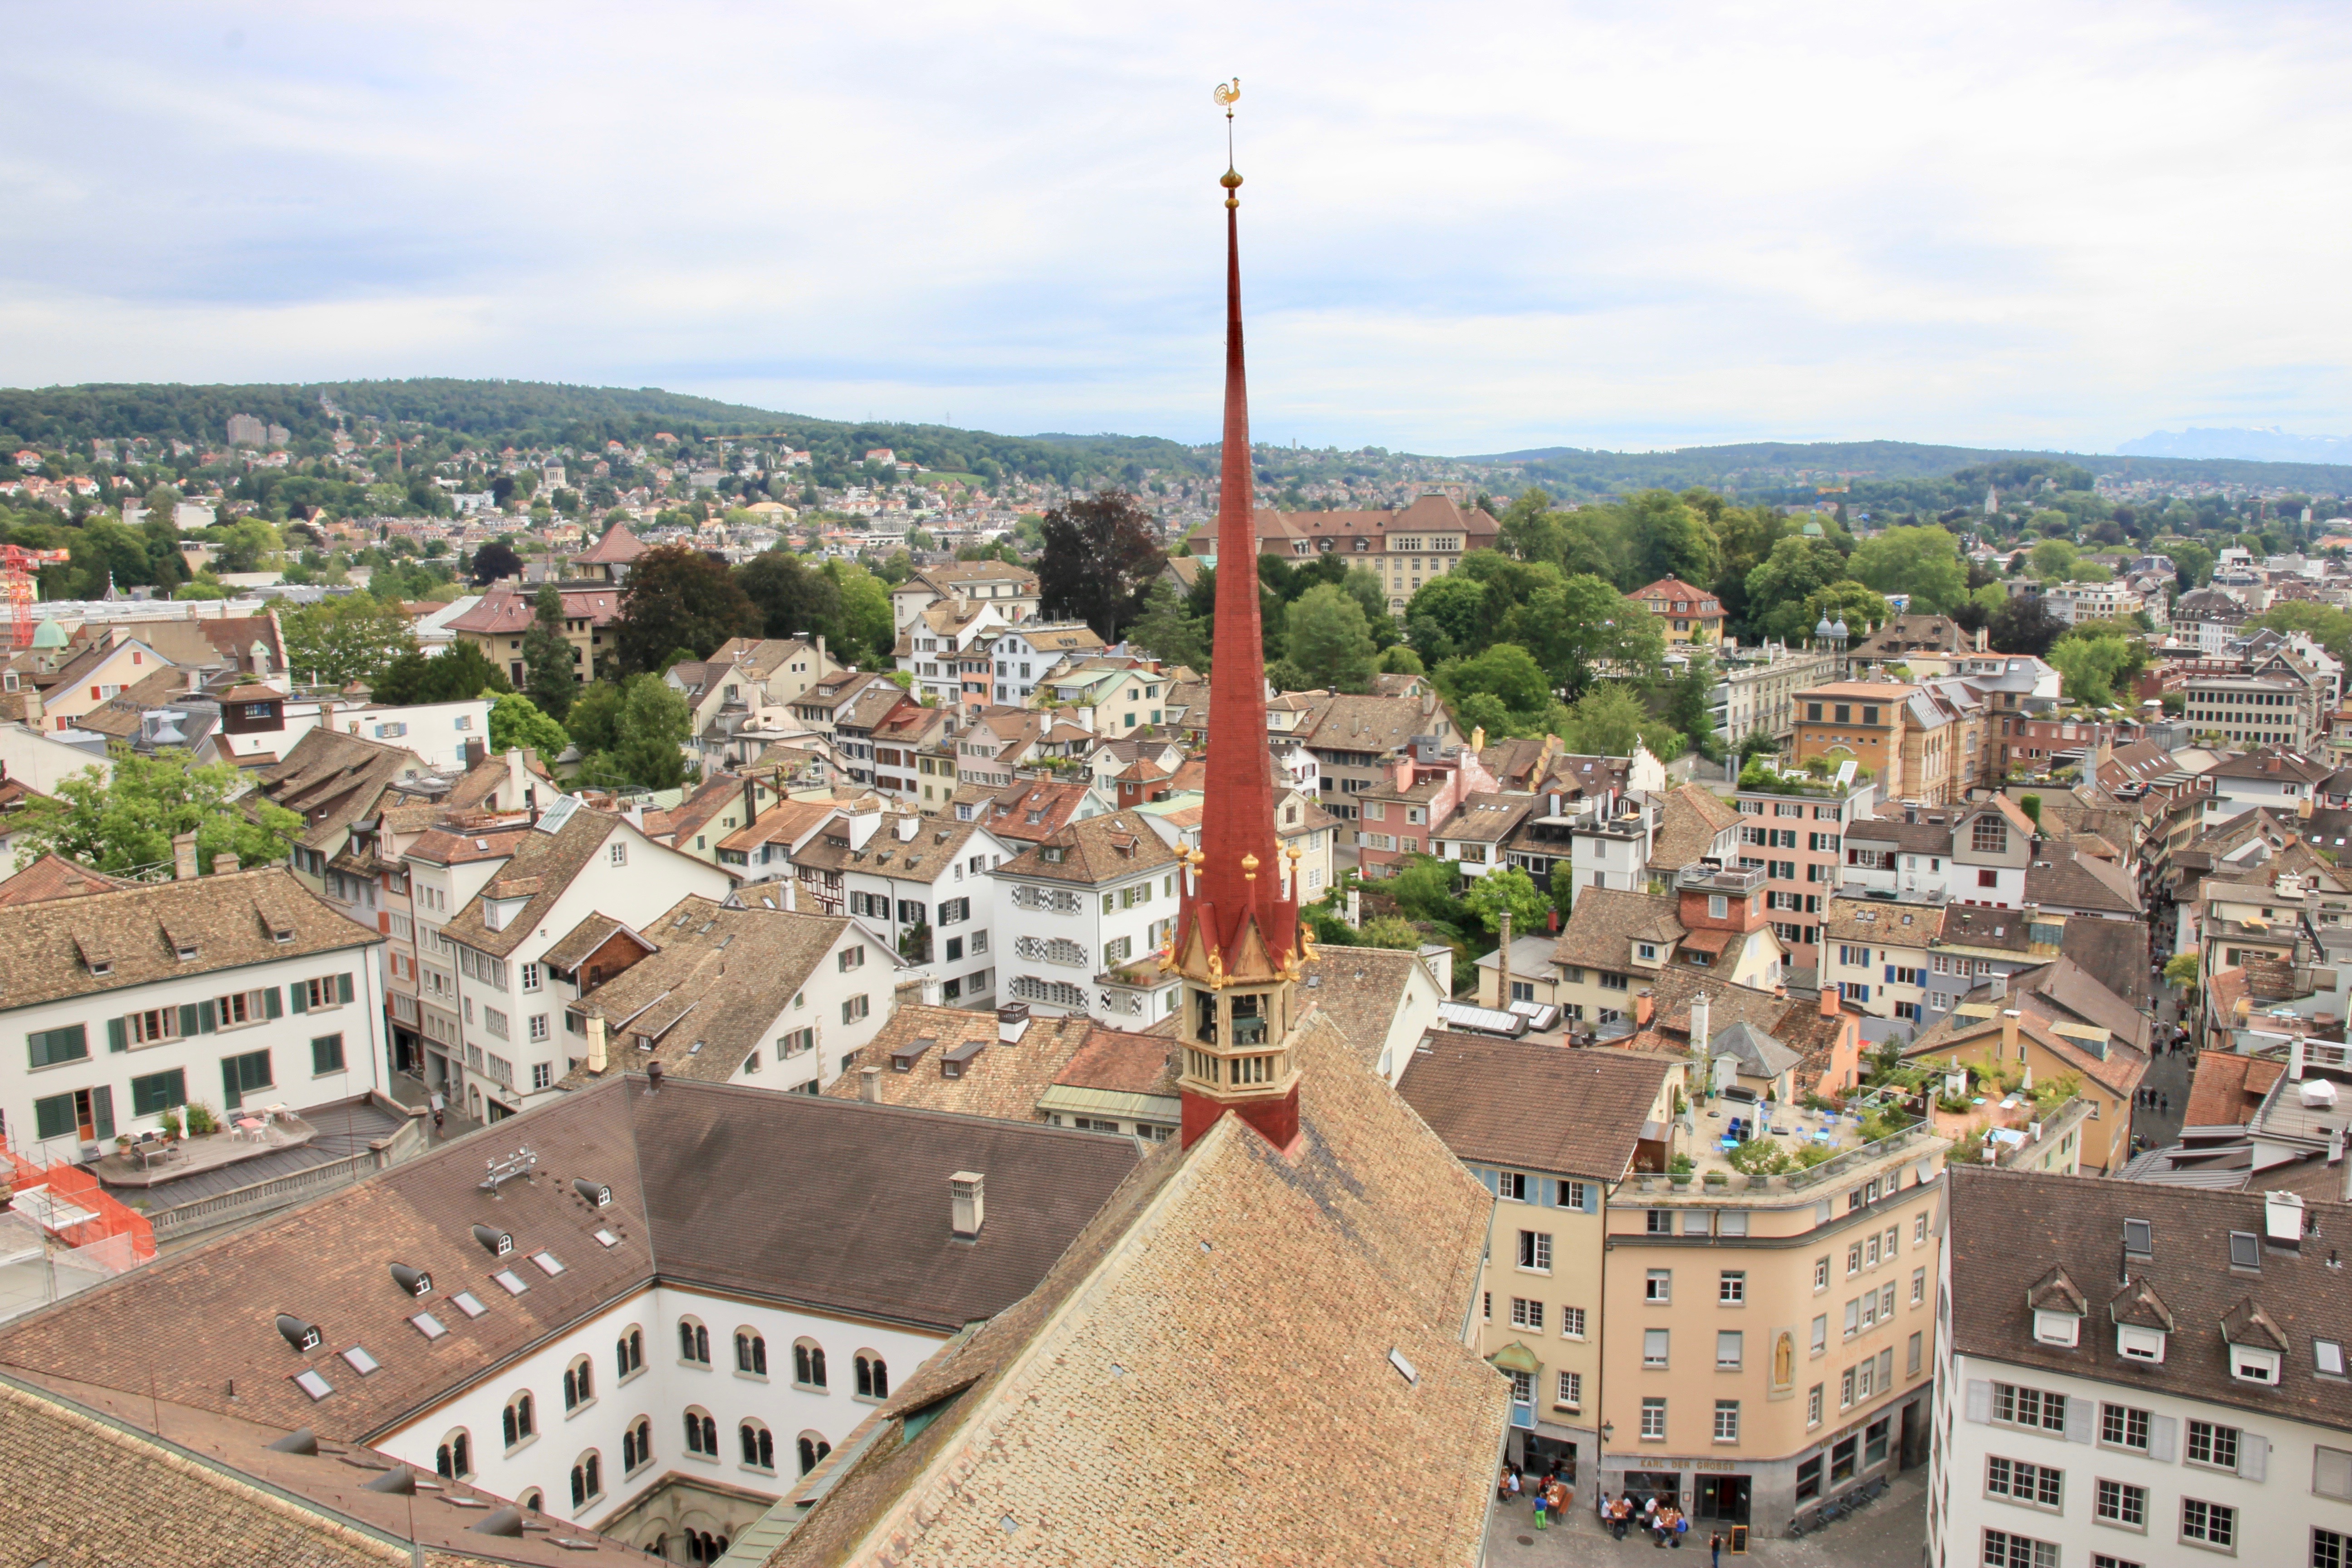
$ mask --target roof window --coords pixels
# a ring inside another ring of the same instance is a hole
[[[471,1291],[459,1291],[449,1299],[469,1318],[478,1318],[486,1312],[487,1307]]]
[[[543,1250],[531,1255],[531,1261],[545,1274],[551,1278],[562,1274],[565,1267],[551,1253]]]
[[[445,1325],[431,1312],[420,1312],[407,1320],[430,1342],[444,1337],[448,1331]]]
[[[331,1394],[333,1388],[317,1371],[307,1370],[293,1376],[290,1380],[314,1402],[320,1401]]]
[[[379,1369],[380,1363],[362,1346],[354,1345],[341,1352],[341,1357],[359,1375],[365,1376]]]
[[[527,1282],[510,1269],[499,1269],[492,1275],[492,1279],[511,1296],[519,1296],[526,1292],[530,1288]]]
[[[2125,1252],[2127,1257],[2148,1258],[2153,1257],[2152,1223],[2147,1220],[2126,1218],[2124,1223],[2124,1236]]]

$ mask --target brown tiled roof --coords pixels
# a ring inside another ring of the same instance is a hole
[[[1361,947],[1325,947],[1307,969],[1308,980],[1301,998],[1335,1022],[1342,1038],[1356,1049],[1362,1063],[1374,1068],[1404,1003],[1415,972],[1440,1001],[1445,998],[1434,977],[1415,952],[1401,949]]]
[[[1299,723],[1289,732],[1311,746],[1330,750],[1376,753],[1394,752],[1406,747],[1417,736],[1452,731],[1450,721],[1433,698],[1393,698],[1362,695],[1339,695],[1316,700],[1319,710]],[[1205,712],[1187,718],[1205,720]]]
[[[2138,919],[2145,910],[2131,877],[2111,862],[2083,855],[2065,844],[2045,844],[2041,853],[2047,858],[2035,860],[2027,871],[2024,891],[2027,903],[2070,910],[2109,911]]]
[[[1127,810],[1070,823],[1043,841],[1022,851],[993,873],[1003,879],[1028,879],[1095,885],[1178,863],[1178,852],[1166,843],[1140,812]],[[1045,858],[1047,847],[1059,847],[1063,858],[1057,861]]]
[[[1823,907],[1821,938],[1828,942],[1866,942],[1897,947],[1926,947],[1941,935],[1945,906],[1835,897]]]
[[[2285,1069],[2284,1063],[2226,1051],[2202,1050],[2193,1067],[2190,1089],[2183,1113],[2183,1128],[2241,1126],[2247,1124]]]
[[[2030,922],[2023,911],[1979,906],[1948,905],[1944,910],[1940,939],[1943,945],[2011,951],[2022,954],[2031,947]]]
[[[113,877],[76,864],[52,852],[45,854],[23,869],[0,881],[0,909],[139,886],[129,879]]]
[[[567,1525],[520,1538],[488,1538],[468,1529],[485,1518],[490,1495],[467,1485],[444,1483],[444,1492],[484,1506],[417,1510],[411,1497],[366,1491],[364,1483],[399,1462],[362,1448],[292,1455],[270,1448],[285,1430],[55,1379],[0,1382],[0,1458],[13,1479],[6,1530],[10,1552],[26,1562],[136,1563],[159,1568],[210,1568],[220,1563],[301,1564],[305,1568],[402,1568],[413,1561],[408,1541],[422,1545],[426,1568],[471,1568],[494,1563],[613,1567],[646,1561],[633,1547]]]
[[[1530,795],[1475,794],[1465,798],[1454,815],[1433,832],[1433,837],[1471,842],[1498,843],[1519,825],[1535,806],[1537,798]]]
[[[378,942],[383,939],[328,907],[281,866],[176,881],[131,885],[78,897],[0,906],[0,1007],[13,1008]],[[184,963],[175,949],[193,942],[198,956]],[[112,966],[104,976],[91,973],[92,959]],[[272,935],[275,930],[291,931],[290,939],[280,944]]]
[[[1300,1152],[1286,1159],[1238,1120],[1224,1117],[1192,1146],[1157,1149],[1028,1299],[925,1363],[884,1408],[878,1439],[845,1458],[829,1489],[767,1562],[774,1568],[895,1561],[1005,1568],[1039,1560],[1157,1568],[1178,1543],[1186,1555],[1305,1563],[1332,1560],[1334,1519],[1380,1519],[1377,1549],[1352,1542],[1346,1554],[1406,1564],[1474,1563],[1483,1548],[1492,1474],[1506,1430],[1507,1384],[1461,1342],[1485,1248],[1491,1198],[1325,1021],[1310,1016],[1294,1036],[1302,1075]],[[938,1414],[909,1441],[901,1418],[927,1407]],[[1348,1454],[1346,1465],[1301,1461],[1315,1449]]]
[[[504,956],[532,934],[572,880],[613,836],[629,831],[618,818],[591,810],[577,810],[552,834],[535,827],[516,836],[510,858],[497,878],[454,913],[442,929],[448,939],[496,956]],[[528,896],[530,901],[499,930],[491,931],[485,922],[484,901],[497,896],[501,883],[510,889],[506,896]]]
[[[1954,1347],[1962,1353],[2161,1395],[2191,1399],[2340,1429],[2352,1428],[2352,1384],[2310,1375],[2304,1357],[2312,1340],[2352,1340],[2352,1302],[2337,1284],[2327,1245],[2308,1241],[2301,1250],[2263,1246],[2258,1276],[2231,1268],[2230,1233],[2265,1234],[2264,1198],[2258,1193],[2210,1191],[2176,1185],[1958,1167],[1948,1172]],[[2132,1278],[2158,1293],[2174,1321],[2162,1364],[2149,1365],[2121,1355],[2114,1333],[2095,1331],[2095,1315],[2073,1348],[2038,1342],[2026,1289],[2054,1265],[2081,1280],[2113,1280],[2126,1217],[2150,1222],[2154,1256],[2131,1260]],[[2277,1387],[2248,1385],[2231,1375],[2227,1335],[2290,1351],[2284,1378]],[[2352,1226],[2352,1210],[2341,1204],[2305,1199],[2305,1218],[2329,1237]]]
[[[495,583],[475,605],[446,624],[450,631],[468,634],[519,636],[529,630],[536,618],[536,587],[527,592],[518,590],[510,578]],[[578,585],[558,584],[566,619],[586,619],[593,628],[605,626],[618,616],[621,588],[609,584]]]
[[[2023,1008],[2054,1021],[2081,1021],[2106,1030],[2111,1037],[2143,1052],[2150,1047],[2151,1019],[2072,959],[2062,956],[2039,969],[2012,976],[2010,987],[2012,996],[2032,999],[2018,1004]],[[2145,959],[2136,955],[2130,969],[2142,975],[2146,973]],[[2135,925],[2124,928],[2143,938],[2146,933]],[[2033,1005],[2044,1001],[2050,1005],[2047,1011]],[[2088,922],[2068,921],[2069,926]]]
[[[1058,1086],[1139,1095],[1175,1098],[1175,1051],[1167,1037],[1097,1028],[1089,1033],[1086,1043],[1054,1078]]]
[[[857,1064],[824,1090],[832,1099],[859,1099],[864,1068],[879,1068],[876,1084],[882,1104],[1026,1122],[1042,1121],[1036,1101],[1070,1059],[1094,1035],[1116,1036],[1083,1016],[1031,1021],[1018,1042],[1000,1045],[994,1012],[909,1004],[900,1005],[870,1045],[860,1049]],[[893,1070],[892,1057],[922,1039],[930,1042],[906,1072]],[[977,1042],[979,1052],[959,1057],[960,1077],[946,1078],[940,1065],[946,1056]],[[1167,1041],[1151,1041],[1155,1059],[1167,1053]]]
[[[768,1046],[778,1016],[853,923],[845,917],[794,912],[758,906],[736,909],[691,894],[646,925],[642,933],[656,949],[583,996],[571,1010],[604,1020],[608,1030],[608,1075],[638,1072],[656,1061],[670,1077],[724,1082],[735,1076],[751,1052]],[[567,1089],[594,1083],[598,1077],[583,1065],[562,1081]],[[599,939],[562,967],[572,967],[603,942]],[[877,975],[890,970],[888,954],[877,954]],[[591,921],[568,935],[580,937]]]
[[[2065,921],[2060,948],[2063,956],[2135,1011],[2145,1011],[2153,1005],[2152,987],[2148,973],[2147,930],[2138,922],[2077,918]]]
[[[626,524],[614,522],[591,549],[574,559],[576,563],[588,564],[624,563],[634,561],[646,552],[647,547]]]
[[[1539,1048],[1439,1031],[1423,1038],[1397,1087],[1400,1094],[1461,1159],[1613,1182],[1628,1173],[1643,1127],[1672,1067],[1661,1057],[1606,1049]],[[1540,1118],[1526,1114],[1531,1102],[1547,1108]]]
[[[1649,864],[1653,868],[1675,871],[1697,860],[1708,853],[1717,837],[1740,821],[1738,810],[1696,784],[1685,784],[1658,796],[1661,810]]]
[[[883,814],[880,824],[859,849],[851,847],[845,826],[814,837],[793,855],[795,868],[846,871],[853,870],[928,883],[963,856],[966,846],[982,825],[896,811]],[[915,829],[912,838],[900,838],[901,828],[910,826]]]
[[[338,847],[351,822],[373,813],[385,788],[401,778],[420,776],[427,770],[420,758],[407,750],[321,726],[304,733],[282,760],[262,772],[258,789],[263,797],[302,816],[304,826],[299,841],[305,847],[324,851]]]
[[[150,1263],[0,1329],[0,1368],[73,1377],[203,1410],[355,1442],[394,1430],[632,1292],[660,1282],[947,1332],[1005,1310],[1031,1289],[1137,1163],[1131,1141],[717,1084],[615,1078],[522,1113],[502,1130],[540,1155],[535,1174],[482,1192],[481,1147],[456,1141],[319,1199]],[[948,1176],[963,1170],[987,1177],[988,1222],[976,1243],[950,1235]],[[281,1310],[326,1324],[328,1342],[304,1357],[291,1352],[272,1324]],[[430,1273],[435,1292],[421,1302],[404,1294],[388,1271],[395,1260]],[[471,1234],[478,1223],[514,1237],[513,1253],[496,1258]],[[334,1391],[315,1403],[289,1381],[306,1362]],[[381,1363],[364,1379],[352,1373],[338,1352],[358,1343]],[[575,1176],[610,1187],[610,1205],[592,1208],[572,1188]],[[450,1331],[430,1342],[407,1320],[430,1310]],[[469,1319],[448,1298],[470,1289],[488,1310]],[[509,1268],[530,1287],[516,1297],[490,1279]],[[746,1204],[745,1193],[792,1191],[791,1203]],[[530,1259],[543,1248],[564,1267],[551,1277]]]
[[[421,834],[409,847],[408,856],[433,864],[446,866],[506,858],[513,855],[531,829],[526,825],[469,830],[462,827],[434,827]]]
[[[1637,940],[1654,940],[1661,944],[1661,957],[1685,934],[1676,916],[1677,905],[1675,899],[1622,889],[1579,889],[1553,953],[1555,963],[1623,971],[1632,966],[1632,943]]]
[[[831,799],[813,801],[788,799],[772,804],[750,824],[718,840],[719,849],[749,852],[770,843],[791,844],[830,816],[843,804]]]
[[[541,961],[553,970],[568,972],[575,969],[614,935],[626,935],[647,953],[657,950],[658,944],[625,922],[600,911],[592,912],[543,952]]]
[[[693,790],[677,806],[646,815],[644,828],[648,837],[680,847],[689,847],[694,836],[717,820],[723,810],[742,805],[745,798],[745,780],[724,771],[715,773]],[[718,825],[722,834],[734,832],[742,816],[739,808],[731,821]]]

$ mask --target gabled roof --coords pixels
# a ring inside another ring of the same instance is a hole
[[[1623,889],[1589,888],[1579,889],[1552,954],[1556,963],[1622,971],[1632,967],[1632,945],[1636,940],[1658,942],[1662,958],[1685,933],[1676,916],[1677,905],[1675,899]]]
[[[1530,1049],[1528,1046],[1440,1031],[1424,1037],[1398,1084],[1396,1090],[1461,1160],[1614,1182],[1628,1173],[1643,1129],[1673,1067],[1662,1057],[1609,1049]],[[1547,1107],[1541,1117],[1526,1114],[1530,1102]]]
[[[21,1007],[375,943],[383,939],[327,906],[282,866],[180,880],[127,886],[33,902],[0,905],[0,1010]],[[183,961],[177,950],[191,945],[196,956]]]
[[[2083,854],[2070,847],[2045,843],[2041,853],[2047,858],[2037,859],[2028,868],[2023,894],[2026,903],[2061,910],[2110,912],[2139,918],[2146,910],[2131,876],[2111,862]]]
[[[1656,797],[1661,811],[1648,866],[1675,871],[1705,857],[1718,836],[1741,821],[1738,810],[1696,784],[1685,784]]]
[[[1428,1128],[1311,1012],[1296,1033],[1303,1153],[1286,1159],[1234,1116],[1222,1117],[1189,1149],[1169,1142],[1152,1153],[1028,1299],[937,1354],[895,1392],[867,1431],[844,1443],[822,1496],[767,1561],[772,1568],[887,1561],[992,1564],[1034,1557],[1101,1565],[1167,1562],[1173,1543],[1247,1542],[1240,1554],[1271,1562],[1328,1561],[1334,1517],[1381,1518],[1379,1556],[1402,1563],[1472,1563],[1483,1550],[1493,1471],[1506,1433],[1507,1384],[1461,1341],[1484,1257],[1491,1200]],[[1102,1474],[1102,1456],[1114,1456],[1123,1476],[1160,1478],[1148,1509],[1070,1505],[1073,1469]],[[1299,1456],[1323,1445],[1349,1454],[1346,1466],[1301,1465]],[[1215,1456],[1220,1480],[1188,1484],[1204,1455]]]
[[[536,827],[517,836],[509,860],[483,888],[451,917],[443,928],[446,938],[495,956],[505,956],[534,932],[575,879],[613,836],[631,831],[619,818],[585,808],[575,810],[553,834]],[[517,896],[528,900],[522,909],[492,931],[485,921],[485,904]],[[653,846],[655,853],[671,853]]]
[[[1721,618],[1725,614],[1713,590],[1698,587],[1670,574],[1624,596],[1648,608],[1654,600],[1666,600],[1665,614],[1702,619]]]
[[[78,865],[51,851],[0,882],[0,909],[140,886],[130,879],[114,877]]]
[[[1715,1056],[1730,1056],[1752,1069],[1747,1076],[1770,1079],[1801,1065],[1802,1055],[1742,1019],[1716,1033],[1708,1047]]]
[[[2190,1089],[2183,1111],[2183,1129],[2246,1126],[2287,1068],[2284,1062],[2227,1051],[2201,1050],[2192,1068]]]
[[[263,771],[258,787],[261,796],[302,816],[303,829],[299,841],[307,848],[324,850],[338,847],[351,822],[373,813],[386,787],[404,778],[418,778],[428,771],[423,761],[408,750],[321,726],[302,734],[282,761]]]
[[[582,997],[572,1010],[606,1022],[611,1075],[642,1071],[647,1061],[659,1061],[667,1075],[723,1083],[734,1077],[751,1052],[764,1047],[792,996],[803,987],[827,952],[855,928],[848,918],[757,907],[733,908],[691,894],[646,925],[643,933],[656,948]],[[573,1089],[597,1080],[584,1065],[563,1081]]]
[[[493,584],[469,610],[446,623],[450,631],[482,636],[520,636],[535,623],[537,588],[525,592],[517,587],[513,579],[502,579]],[[606,626],[618,616],[621,589],[611,584],[556,584],[566,619],[586,619],[593,628]]]
[[[1175,865],[1181,858],[1140,813],[1130,809],[1072,822],[996,868],[993,874],[1005,879],[1046,880],[1093,886],[1117,881],[1141,872]]]
[[[1017,1043],[1000,1043],[998,1016],[994,1012],[902,1003],[859,1056],[857,1064],[824,1089],[834,1099],[856,1100],[864,1094],[864,1067],[880,1068],[872,1082],[882,1104],[1025,1122],[1045,1121],[1037,1101],[1072,1059],[1096,1037],[1120,1036],[1084,1016],[1031,1019]],[[1138,1036],[1122,1037],[1146,1041],[1153,1064],[1162,1061],[1171,1046],[1167,1040]],[[954,1054],[959,1076],[947,1078],[940,1064]],[[896,1070],[895,1060],[914,1058],[907,1071]]]
[[[0,1366],[74,1378],[346,1441],[362,1440],[406,1424],[630,1293],[659,1282],[950,1333],[1021,1301],[1137,1163],[1129,1141],[717,1084],[614,1077],[511,1118],[504,1132],[540,1154],[539,1173],[485,1192],[480,1146],[453,1141],[320,1198],[116,1276],[70,1301],[0,1327]],[[955,1241],[946,1222],[950,1172],[986,1173],[989,1221],[977,1242]],[[277,1310],[330,1325],[326,1345],[299,1359],[271,1326]],[[395,1260],[430,1273],[436,1292],[421,1303],[397,1287],[387,1268]],[[305,1359],[334,1390],[314,1403],[289,1377]],[[494,1258],[471,1234],[480,1223],[514,1237],[513,1254]],[[362,1344],[381,1364],[364,1379],[351,1373],[336,1352]],[[421,1309],[435,1310],[450,1332],[432,1344],[407,1320]],[[611,1205],[592,1209],[572,1191],[574,1175],[609,1187]],[[489,1308],[472,1320],[448,1307],[447,1297],[470,1288]],[[513,1296],[489,1280],[509,1267],[530,1288]],[[791,1204],[745,1204],[745,1192],[794,1192]],[[543,1249],[563,1267],[551,1276],[529,1260]]]

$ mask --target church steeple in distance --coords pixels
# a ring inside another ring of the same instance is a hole
[[[1191,1145],[1230,1110],[1281,1150],[1291,1146],[1298,1133],[1298,1074],[1288,1042],[1297,1012],[1296,991],[1301,963],[1314,956],[1298,926],[1297,851],[1283,854],[1276,830],[1257,579],[1252,447],[1249,439],[1238,256],[1238,175],[1230,158],[1233,106],[1241,93],[1237,79],[1214,90],[1229,122],[1229,168],[1220,179],[1227,218],[1227,336],[1218,533],[1216,613],[1201,842],[1188,858],[1177,926],[1164,964],[1181,975],[1181,1142]]]

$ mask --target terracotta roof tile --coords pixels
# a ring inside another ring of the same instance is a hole
[[[1627,1174],[1643,1126],[1672,1068],[1660,1057],[1604,1049],[1537,1048],[1439,1031],[1423,1038],[1398,1085],[1398,1091],[1461,1159],[1615,1182]],[[1547,1107],[1541,1118],[1526,1114],[1531,1100]]]

